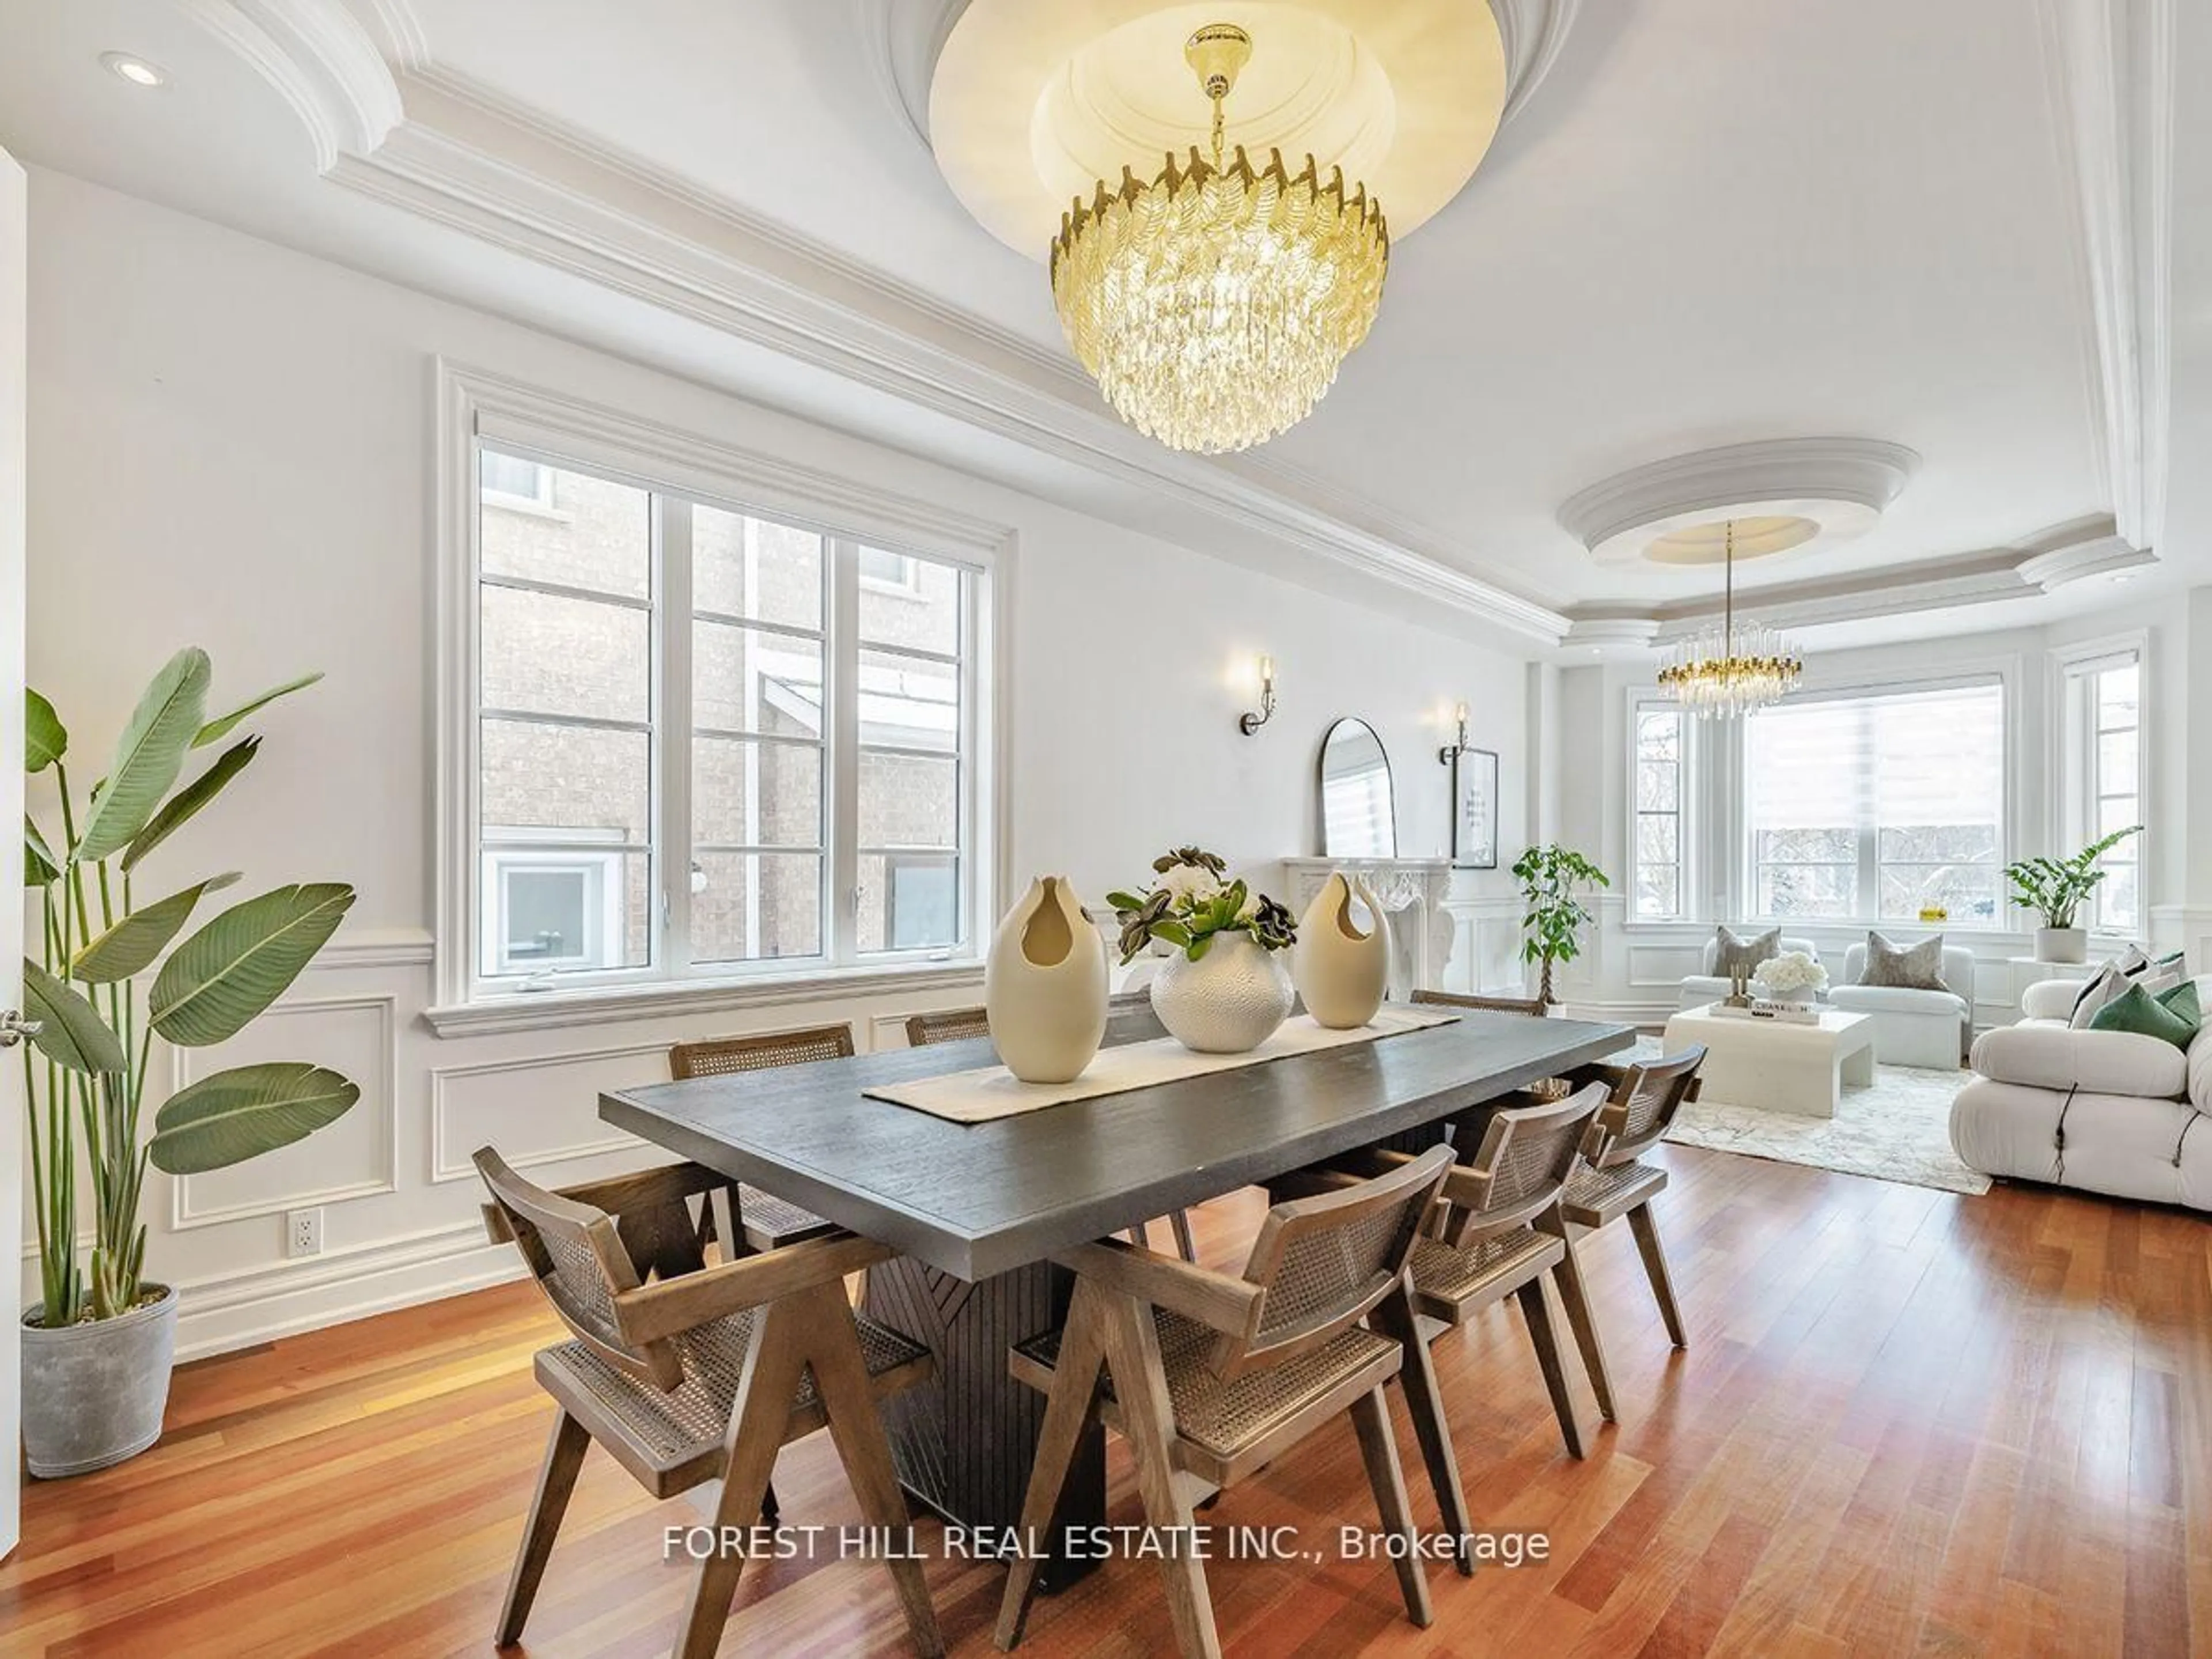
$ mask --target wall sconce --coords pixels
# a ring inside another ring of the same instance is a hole
[[[1456,704],[1454,713],[1456,732],[1456,740],[1440,748],[1438,751],[1439,763],[1447,766],[1452,765],[1469,747],[1468,729],[1468,707],[1465,701]]]
[[[1276,707],[1276,683],[1274,661],[1271,655],[1262,654],[1259,659],[1261,686],[1261,706],[1258,711],[1243,713],[1238,719],[1238,727],[1245,736],[1252,736],[1271,719]]]

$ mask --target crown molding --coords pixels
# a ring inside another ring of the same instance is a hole
[[[2036,0],[2045,52],[2047,88],[2060,136],[2062,161],[2075,179],[2075,245],[2081,249],[2092,332],[2094,404],[2101,416],[2104,467],[2118,533],[2136,547],[2156,548],[2163,535],[2170,432],[2171,267],[2176,34],[2175,0]]]
[[[185,10],[222,40],[277,93],[303,127],[313,148],[317,171],[327,173],[342,153],[361,153],[376,148],[401,120],[404,112],[397,80],[372,36],[339,0],[178,0]],[[380,7],[391,6],[404,15],[404,0],[378,0]]]

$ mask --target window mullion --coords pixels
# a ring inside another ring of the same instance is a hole
[[[692,765],[692,507],[686,500],[656,495],[654,649],[656,695],[654,774],[658,817],[655,853],[664,974],[680,977],[691,970]]]
[[[826,664],[828,687],[824,724],[828,746],[825,786],[829,793],[826,937],[831,962],[842,964],[854,962],[858,954],[859,854],[859,638],[860,552],[857,543],[842,538],[826,540],[830,639]]]

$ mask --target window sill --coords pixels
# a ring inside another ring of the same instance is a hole
[[[454,1038],[602,1023],[633,1022],[680,1015],[826,1001],[841,998],[932,992],[971,986],[981,988],[984,971],[981,961],[970,960],[811,969],[803,974],[750,976],[700,982],[659,981],[633,986],[507,994],[426,1010],[423,1017],[437,1037]]]

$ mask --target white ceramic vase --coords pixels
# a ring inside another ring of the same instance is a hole
[[[1319,1025],[1345,1030],[1366,1025],[1374,1017],[1387,994],[1390,946],[1387,921],[1377,897],[1365,883],[1333,872],[1302,917],[1293,952],[1292,976],[1307,1012]],[[1353,915],[1354,898],[1364,907],[1370,921],[1364,932]]]
[[[1152,1006],[1166,1030],[1187,1048],[1200,1053],[1240,1054],[1257,1047],[1278,1029],[1291,1011],[1294,993],[1290,975],[1279,957],[1283,953],[1263,949],[1244,932],[1218,933],[1204,955],[1194,963],[1180,949],[1167,957],[1149,990]]]
[[[985,1004],[990,1034],[1000,1060],[1017,1078],[1032,1083],[1065,1083],[1079,1075],[1096,1054],[1107,1024],[1109,987],[1105,942],[1062,876],[1037,877],[1000,924],[985,968]]]

